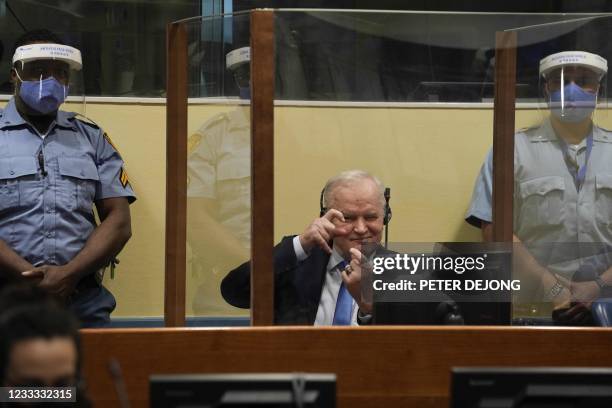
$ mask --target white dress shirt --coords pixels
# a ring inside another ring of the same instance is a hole
[[[341,271],[336,266],[344,260],[334,246],[326,270],[325,279],[321,294],[320,300],[314,324],[316,326],[327,326],[332,325],[339,291],[342,283]],[[293,246],[298,261],[303,261],[309,256],[303,249],[299,240],[299,235],[293,238]],[[352,302],[351,325],[358,325],[357,320],[357,316],[358,308],[356,303],[353,298]]]

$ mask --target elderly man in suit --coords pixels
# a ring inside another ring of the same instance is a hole
[[[361,297],[361,273],[360,262],[362,255],[360,251],[365,244],[379,244],[387,216],[383,185],[378,178],[362,170],[351,170],[339,174],[328,181],[322,193],[320,217],[312,221],[300,235],[285,237],[275,248],[274,256],[275,282],[275,323],[282,324],[346,325],[366,324],[370,322],[372,306]],[[221,292],[227,302],[237,307],[248,308],[250,304],[250,264],[246,263],[231,271],[222,281]]]

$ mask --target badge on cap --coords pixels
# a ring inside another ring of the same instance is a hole
[[[602,76],[607,73],[607,60],[596,54],[583,51],[566,51],[553,54],[546,57],[541,60],[539,70],[541,75],[545,76],[553,70],[568,65],[581,66],[592,70],[598,73]]]

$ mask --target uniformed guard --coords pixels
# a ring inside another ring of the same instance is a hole
[[[101,283],[101,270],[112,262],[131,236],[129,203],[136,200],[122,159],[105,132],[93,123],[79,118],[76,114],[58,110],[68,95],[71,72],[82,68],[81,52],[77,49],[63,44],[57,36],[47,30],[26,32],[16,43],[11,71],[14,94],[2,112],[0,119],[0,270],[4,278],[26,279],[62,297],[76,313],[84,327],[101,327],[110,324],[110,314],[115,307],[115,298]],[[101,223],[96,226],[93,205],[94,203]]]
[[[237,309],[230,306],[222,299],[219,288],[221,280],[227,271],[248,259],[250,244],[250,186],[251,182],[250,167],[250,125],[248,105],[238,105],[227,111],[214,116],[208,120],[195,132],[189,137],[188,180],[188,210],[190,221],[188,227],[188,239],[192,255],[192,269],[197,280],[201,280],[194,297],[193,306],[195,313],[236,313]],[[250,47],[242,47],[229,52],[226,57],[226,67],[232,72],[242,100],[250,98],[249,62],[250,58]]]
[[[566,51],[547,56],[540,61],[540,88],[548,113],[540,125],[519,131],[515,137],[514,178],[514,230],[517,255],[515,264],[539,283],[542,300],[552,303],[557,311],[552,315],[559,320],[572,323],[587,322],[590,317],[589,308],[592,301],[606,293],[612,281],[612,260],[610,248],[612,241],[612,160],[612,134],[594,123],[594,113],[600,99],[605,100],[605,78],[608,68],[606,60],[599,55],[582,51]],[[484,239],[491,239],[493,163],[490,151],[478,177],[466,219],[471,224],[482,228]]]

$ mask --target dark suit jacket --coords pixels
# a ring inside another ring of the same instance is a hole
[[[305,260],[298,262],[293,246],[293,236],[286,236],[274,249],[275,297],[275,324],[299,324],[310,325],[314,324],[324,283],[326,270],[330,255],[318,247],[314,248]],[[227,302],[235,307],[250,308],[250,262],[246,262],[228,273],[221,283],[221,294]]]

